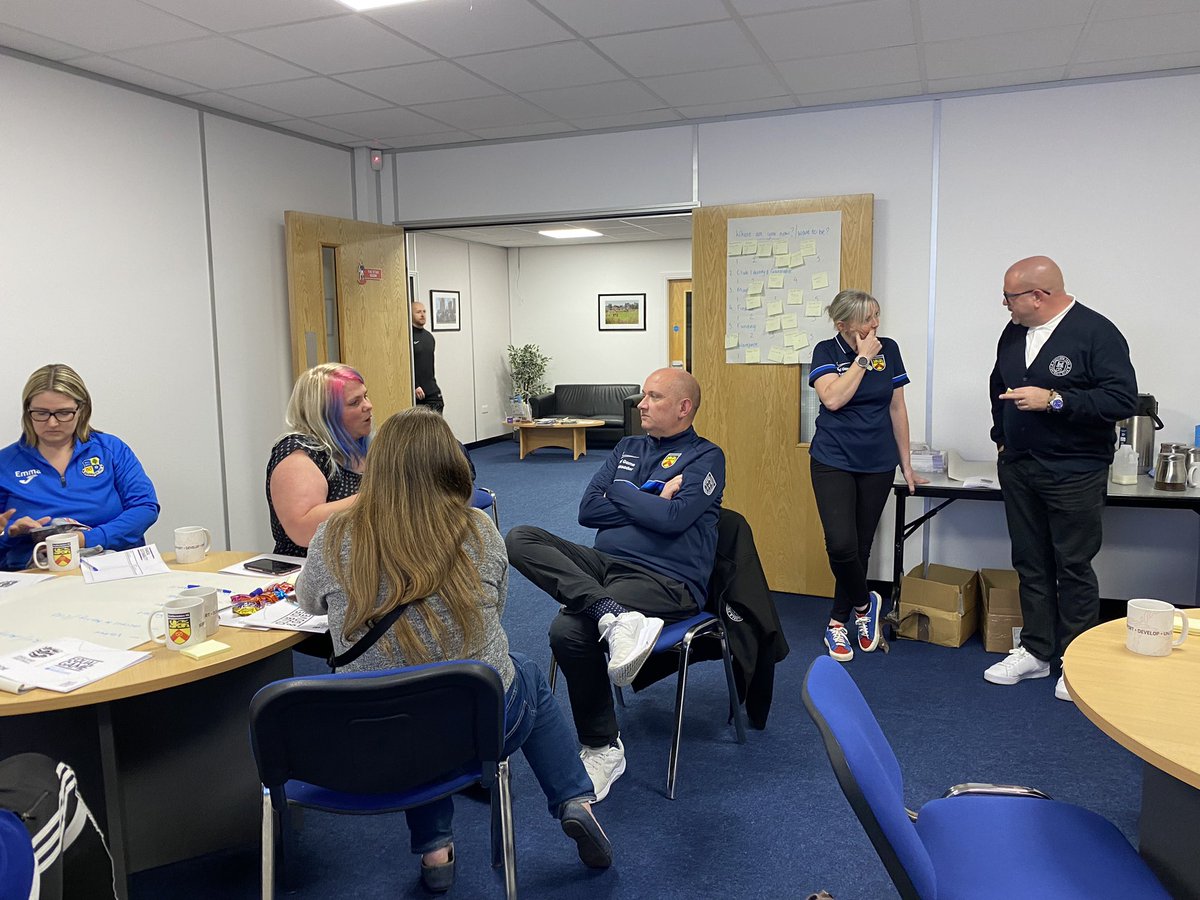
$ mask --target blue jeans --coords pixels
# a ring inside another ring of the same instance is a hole
[[[514,652],[509,654],[515,670],[514,680],[506,692],[504,757],[508,757],[518,749],[522,750],[547,800],[548,811],[554,818],[560,818],[564,804],[573,799],[593,800],[595,796],[593,785],[580,760],[574,735],[549,688],[546,677],[536,662],[524,654]],[[446,798],[406,811],[413,853],[424,854],[452,843],[453,799]]]

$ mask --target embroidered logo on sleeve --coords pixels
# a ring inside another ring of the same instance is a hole
[[[678,460],[682,456],[682,452],[671,452],[665,456],[661,463],[661,467],[665,469],[671,468]]]
[[[1070,359],[1064,355],[1059,355],[1052,360],[1049,365],[1049,372],[1056,377],[1066,376],[1072,369],[1073,365]]]
[[[705,475],[705,477],[702,483],[703,492],[707,496],[711,496],[714,492],[717,486],[716,480],[711,471]]]
[[[96,477],[104,472],[104,467],[99,457],[95,456],[84,460],[81,469],[82,474],[87,477]]]

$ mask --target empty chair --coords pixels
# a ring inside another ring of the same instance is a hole
[[[1052,800],[1040,792],[1015,786],[975,784],[960,785],[921,807],[919,814],[906,810],[900,768],[892,750],[857,686],[841,664],[826,655],[812,662],[805,679],[802,701],[820,732],[839,783],[901,896],[918,900],[966,900],[1036,896],[1060,900],[1110,898],[1166,898],[1170,897],[1118,829],[1104,818],[1081,807]]]
[[[499,527],[498,514],[496,495],[491,489],[474,486],[473,493],[470,503],[471,506],[480,510],[489,511],[498,530]]]

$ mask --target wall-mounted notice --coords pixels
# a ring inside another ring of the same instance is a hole
[[[725,347],[726,363],[797,364],[810,362],[814,343],[833,334],[833,327],[824,310],[840,289],[841,233],[841,211],[734,219],[728,219],[727,292]]]

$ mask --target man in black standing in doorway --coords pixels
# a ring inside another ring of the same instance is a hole
[[[420,301],[414,301],[411,307],[412,333],[412,347],[416,404],[428,407],[439,414],[443,413],[444,405],[442,396],[435,377],[435,338],[424,327],[427,317],[426,305]]]

